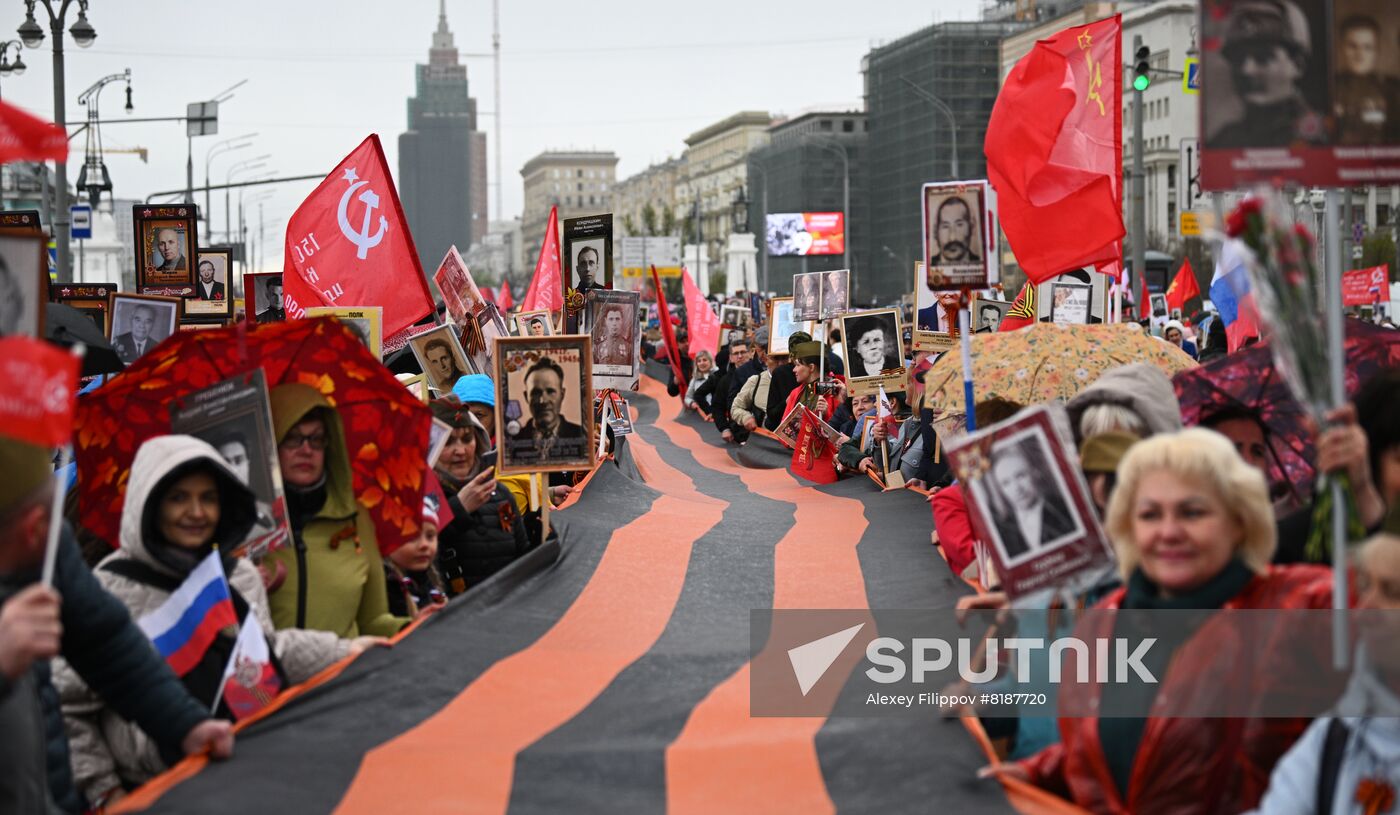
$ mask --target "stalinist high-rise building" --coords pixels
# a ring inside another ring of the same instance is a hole
[[[459,55],[446,19],[445,0],[441,0],[439,20],[432,41],[427,64],[416,65],[416,93],[407,101],[408,129],[399,136],[399,188],[404,209],[425,271],[431,275],[452,244],[464,254],[472,243],[485,237],[488,223],[486,134],[478,129],[476,100],[470,96],[466,65],[459,63]]]

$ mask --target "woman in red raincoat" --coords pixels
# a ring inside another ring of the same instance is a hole
[[[826,381],[835,383],[835,392],[828,395],[818,393],[817,384],[820,378],[820,365],[825,349],[821,342],[796,343],[790,349],[793,359],[793,373],[798,385],[788,396],[784,416],[788,415],[799,402],[828,424],[845,394],[844,378],[829,374]],[[838,480],[834,459],[839,443],[827,438],[816,423],[805,418],[800,426],[792,459],[792,471],[798,476],[820,484],[833,483]]]
[[[1328,656],[1297,643],[1245,641],[1238,627],[1225,624],[1225,615],[1213,614],[1185,636],[1165,646],[1151,695],[1129,703],[1144,715],[1124,718],[1124,694],[1116,684],[1063,684],[1060,689],[1060,742],[1019,763],[998,765],[990,772],[1028,781],[1095,813],[1237,813],[1257,806],[1274,765],[1310,723],[1308,719],[1248,717],[1247,703],[1228,708],[1245,714],[1236,718],[1172,716],[1172,712],[1205,709],[1215,702],[1315,692],[1300,678],[1315,675],[1303,666],[1327,663]],[[1126,586],[1104,599],[1100,609],[1301,609],[1330,607],[1331,572],[1318,566],[1270,566],[1276,530],[1263,475],[1242,461],[1228,440],[1208,430],[1190,429],[1154,437],[1134,445],[1119,466],[1119,482],[1108,507],[1106,528],[1116,547]],[[1115,615],[1088,615],[1075,635],[1112,637]],[[1082,714],[1074,718],[1062,715],[1070,709]]]

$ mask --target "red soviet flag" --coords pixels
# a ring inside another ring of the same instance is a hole
[[[81,359],[71,352],[45,341],[22,336],[10,336],[0,339],[0,438],[7,438],[40,447],[61,447],[69,443],[74,430],[74,413]]]
[[[496,300],[499,310],[503,312],[508,312],[514,305],[514,301],[508,280],[503,280],[500,287],[500,292]]]
[[[989,179],[996,189],[1001,225],[1022,269],[1036,284],[1070,269],[1092,266],[1116,276],[1121,264],[1120,240],[1123,236],[1121,173],[1121,19],[1117,14],[1107,20],[1068,29],[1040,42],[1012,68],[997,98],[983,139]]]
[[[287,229],[284,262],[284,300],[288,319],[302,318],[306,308],[316,306],[383,307],[382,333],[386,340],[434,311],[434,304],[377,135],[371,134],[324,179],[290,218]]]
[[[687,318],[688,344],[689,354],[693,359],[700,350],[709,351],[712,355],[718,352],[720,329],[719,317],[710,308],[706,298],[683,267],[682,272],[683,295]],[[669,322],[669,314],[658,313],[659,318],[664,322]]]
[[[523,311],[546,310],[553,312],[560,311],[563,306],[562,299],[562,273],[560,248],[558,234],[557,207],[552,207],[537,263],[535,273],[525,298],[523,306]]]
[[[1193,298],[1199,297],[1201,293],[1192,267],[1188,258],[1184,258],[1183,263],[1167,290],[1165,294],[1169,309],[1181,309],[1184,313],[1186,303]]]

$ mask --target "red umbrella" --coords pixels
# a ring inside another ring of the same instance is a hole
[[[178,397],[261,366],[270,387],[296,381],[316,387],[337,409],[344,425],[356,496],[373,516],[381,550],[386,553],[417,534],[421,517],[422,487],[431,414],[365,347],[350,331],[330,316],[277,323],[239,323],[231,327],[211,331],[177,332],[101,388],[81,397],[77,408],[75,453],[79,474],[80,524],[114,546],[119,538],[119,523],[130,467],[137,449],[146,439],[170,432],[169,406]]]
[[[23,161],[66,161],[69,150],[68,138],[65,129],[0,100],[0,163]]]
[[[1173,379],[1184,423],[1190,426],[1224,410],[1237,410],[1253,415],[1264,429],[1273,464],[1268,475],[1273,494],[1289,493],[1286,506],[1295,507],[1311,498],[1316,475],[1313,465],[1316,457],[1312,435],[1305,422],[1306,413],[1278,372],[1268,345],[1263,342],[1175,375]],[[1400,367],[1400,332],[1349,319],[1345,324],[1345,391],[1351,399],[1365,382],[1385,369]]]

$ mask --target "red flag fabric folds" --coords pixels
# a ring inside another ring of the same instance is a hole
[[[690,276],[687,270],[682,269],[683,294],[687,318],[687,329],[689,341],[689,354],[693,359],[700,349],[717,354],[720,329],[719,318],[711,309],[706,299]],[[669,322],[669,315],[661,316],[662,323]]]
[[[1184,258],[1181,266],[1168,288],[1165,295],[1169,308],[1185,310],[1185,305],[1193,298],[1199,297],[1201,293],[1192,267],[1189,258]]]
[[[562,308],[562,274],[558,233],[557,207],[552,207],[537,262],[535,273],[524,300],[523,311],[539,310],[558,311]]]
[[[389,338],[434,311],[434,304],[377,135],[372,133],[327,176],[292,215],[286,231],[284,262],[284,302],[289,319],[304,318],[306,308],[316,306],[383,307],[382,335]]]
[[[69,153],[69,143],[65,129],[53,123],[0,100],[0,163],[23,161],[66,161]]]
[[[1115,276],[1121,261],[1120,240],[1123,236],[1121,174],[1121,17],[1116,15],[1106,20],[1067,29],[1038,43],[1017,63],[1003,84],[991,114],[984,141],[989,179],[997,191],[1000,222],[1022,269],[1036,284],[1070,269],[1092,266]]]
[[[669,310],[656,267],[652,265],[651,273],[656,293],[660,328],[664,338],[669,358],[677,385],[680,389],[683,398],[688,384],[683,369],[679,352],[679,348],[669,316]]]
[[[507,312],[514,306],[514,302],[510,286],[508,280],[503,280],[500,287],[500,291],[496,299],[499,310],[503,313]]]
[[[40,447],[62,447],[70,441],[73,431],[80,358],[66,350],[44,341],[20,336],[10,336],[0,340],[0,432],[0,436]]]

